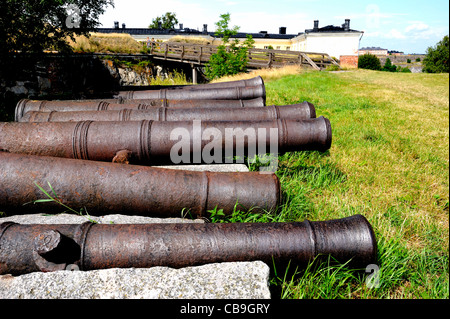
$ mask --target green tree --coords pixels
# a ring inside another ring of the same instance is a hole
[[[390,59],[391,58],[387,58],[384,65],[382,69],[382,71],[392,72],[396,72],[397,71],[397,67],[394,65],[392,63]]]
[[[178,19],[176,17],[176,13],[170,12],[166,12],[163,16],[157,17],[153,19],[151,25],[150,23],[149,28],[154,29],[160,29],[158,28],[165,29],[165,30],[174,28],[177,23],[178,23]]]
[[[205,75],[211,79],[218,78],[223,76],[236,74],[247,71],[248,55],[248,50],[254,46],[254,41],[251,35],[247,35],[246,40],[241,44],[238,39],[230,40],[230,38],[237,34],[239,27],[235,26],[231,28],[229,27],[230,15],[231,14],[228,13],[220,15],[221,19],[216,24],[217,27],[215,35],[222,38],[222,45],[219,45],[217,49],[217,53],[213,54],[210,59],[205,68]]]
[[[75,35],[86,35],[95,28],[99,26],[98,18],[105,10],[108,5],[114,5],[112,0],[0,0],[0,53],[3,57],[9,53],[18,52],[41,52],[46,49],[50,49],[62,51],[71,50],[66,39]]]
[[[381,63],[377,56],[367,53],[359,56],[358,61],[358,67],[362,69],[377,70],[381,70]]]
[[[433,73],[449,73],[449,37],[447,34],[441,41],[437,43],[435,47],[428,47],[426,55],[422,62],[424,67],[422,72]]]

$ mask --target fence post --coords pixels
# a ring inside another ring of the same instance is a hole
[[[272,68],[273,61],[274,59],[274,53],[270,52],[269,55],[269,60],[268,67],[271,68]]]

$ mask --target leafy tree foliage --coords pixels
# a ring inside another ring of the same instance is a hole
[[[247,70],[248,56],[248,49],[253,47],[254,41],[251,35],[247,35],[246,39],[241,45],[239,39],[230,40],[230,38],[237,34],[239,27],[235,26],[231,28],[229,27],[230,13],[220,15],[221,19],[216,24],[217,29],[215,35],[218,37],[222,37],[223,44],[218,47],[217,53],[213,54],[206,66],[205,71],[206,76],[210,78],[210,79],[219,78],[223,76],[237,74],[241,72],[245,72]]]
[[[449,37],[447,34],[441,41],[437,43],[435,47],[428,47],[426,56],[423,60],[423,72],[432,73],[449,73]]]
[[[390,59],[391,58],[387,58],[385,64],[382,69],[382,71],[393,72],[397,72],[397,67],[394,65],[392,63]]]
[[[42,52],[43,50],[50,49],[62,51],[70,49],[66,39],[75,35],[87,34],[99,25],[98,19],[108,5],[113,5],[113,0],[0,0],[0,54],[4,55],[13,52]]]
[[[358,57],[358,67],[362,69],[377,70],[381,70],[381,63],[377,56],[367,53]]]
[[[173,29],[178,22],[178,20],[176,17],[176,13],[170,12],[166,12],[163,16],[157,17],[153,19],[151,25],[150,23],[149,28],[154,29],[160,29],[158,28],[165,29]]]

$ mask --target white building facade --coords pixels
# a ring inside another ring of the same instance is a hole
[[[333,57],[341,60],[341,57],[353,56],[358,57],[359,54],[360,42],[364,32],[350,29],[350,21],[348,18],[342,26],[343,27],[328,26],[319,29],[317,19],[314,23],[314,28],[310,30],[305,30],[305,33],[300,34],[291,40],[292,42],[292,50],[298,51],[311,52],[326,53]]]

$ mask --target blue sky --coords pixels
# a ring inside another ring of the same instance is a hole
[[[281,26],[286,27],[289,34],[296,34],[312,27],[314,20],[319,20],[320,26],[333,25],[341,25],[347,17],[351,20],[351,28],[365,32],[361,42],[361,47],[370,46],[377,46],[392,50],[404,51],[406,53],[425,53],[427,47],[434,45],[449,33],[449,0],[407,0],[378,0],[374,1],[350,0],[333,1],[329,0],[246,0],[242,1],[234,0],[164,0],[160,1],[138,0],[114,0],[115,8],[110,7],[100,18],[103,27],[112,27],[115,21],[126,23],[127,27],[147,27],[155,17],[162,15],[166,12],[175,12],[179,21],[185,27],[202,30],[203,24],[208,24],[208,31],[215,31],[215,23],[220,19],[220,14],[228,12],[231,14],[231,24],[239,26],[242,32],[258,32],[263,30],[276,34]]]

